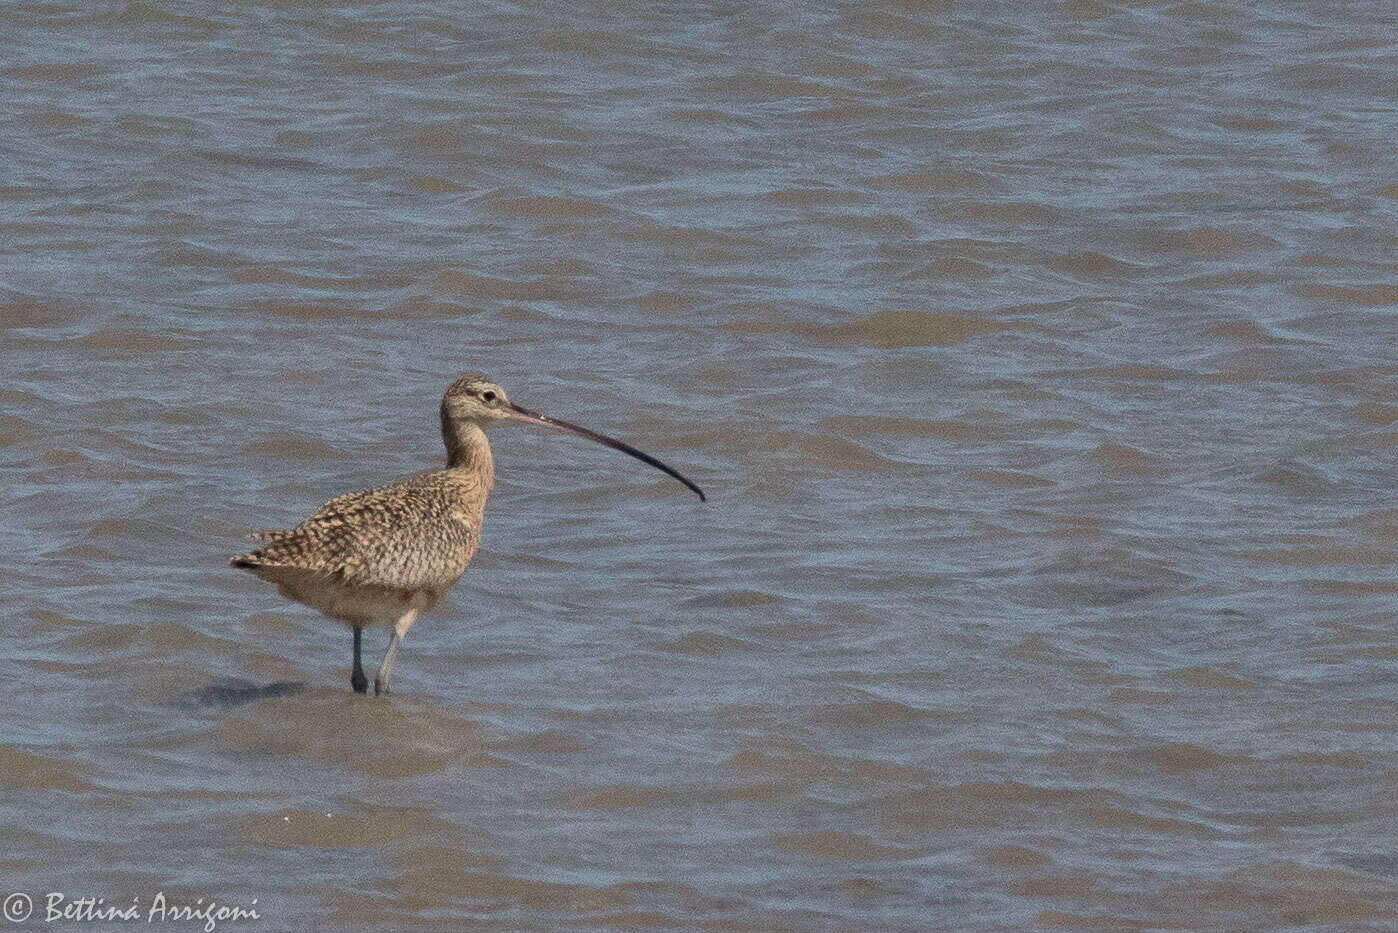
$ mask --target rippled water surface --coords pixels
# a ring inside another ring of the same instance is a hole
[[[252,902],[264,919],[220,929],[696,928],[773,929],[1390,927],[1398,921],[1398,510],[1391,501],[1398,443],[1398,51],[1398,9],[1388,2],[970,4],[889,0],[839,4],[13,2],[0,4],[0,522],[4,692],[0,694],[0,877],[6,892]],[[387,700],[350,693],[348,632],[225,564],[256,529],[291,525],[327,498],[441,463],[436,403],[452,376],[481,369],[521,403],[624,436],[689,473],[711,494],[706,505],[660,474],[585,441],[515,427],[493,431],[498,475],[480,554],[450,597],[410,632]]]

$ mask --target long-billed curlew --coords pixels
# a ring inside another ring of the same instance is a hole
[[[441,431],[447,452],[447,468],[419,473],[386,486],[333,498],[295,528],[257,534],[266,543],[230,563],[277,585],[279,592],[353,628],[353,664],[351,685],[358,694],[368,690],[361,662],[362,628],[382,622],[394,625],[390,642],[374,682],[375,694],[387,693],[393,660],[404,636],[419,615],[435,606],[463,573],[478,547],[485,503],[494,481],[494,460],[484,429],[493,422],[510,419],[580,435],[631,455],[674,477],[704,500],[703,490],[673,468],[625,443],[571,423],[542,415],[511,403],[501,387],[479,373],[460,376],[446,390],[440,406]]]

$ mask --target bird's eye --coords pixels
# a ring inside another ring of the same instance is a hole
[[[482,400],[488,404],[494,405],[497,400],[497,394],[492,390],[485,390],[481,396]]]

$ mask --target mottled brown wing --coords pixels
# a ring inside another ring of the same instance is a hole
[[[406,590],[442,589],[455,582],[471,558],[480,534],[467,512],[446,489],[432,484],[408,480],[386,487],[344,495],[328,502],[294,529],[262,533],[266,543],[247,556],[258,566],[289,567],[329,575],[349,585],[380,586]]]

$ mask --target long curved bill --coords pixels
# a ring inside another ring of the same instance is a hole
[[[584,437],[627,454],[658,469],[679,481],[695,493],[703,501],[707,500],[704,492],[693,482],[676,470],[658,459],[614,438],[572,423],[540,414],[507,401],[508,416],[513,419],[554,429]]]

